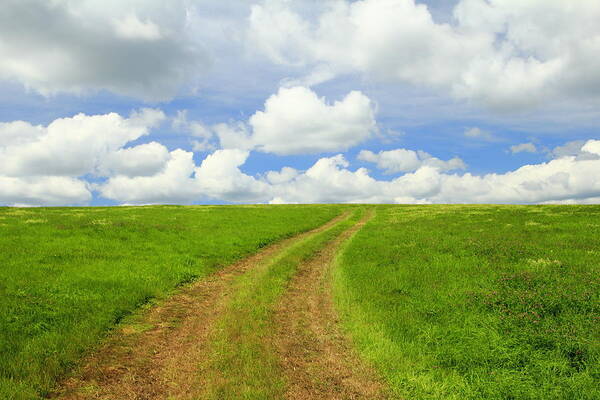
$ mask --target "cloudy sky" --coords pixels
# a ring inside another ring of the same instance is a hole
[[[0,205],[75,205],[360,202],[411,203],[600,203],[600,3],[596,0],[354,0],[3,0],[0,15]]]

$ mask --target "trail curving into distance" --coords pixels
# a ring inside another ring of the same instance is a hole
[[[329,275],[337,252],[342,244],[363,226],[373,214],[372,210],[361,216],[362,210],[356,209],[344,213],[320,227],[269,246],[258,253],[179,290],[174,296],[140,314],[134,322],[118,328],[99,349],[85,359],[77,371],[62,382],[51,398],[74,400],[93,399],[133,399],[276,398],[330,399],[383,398],[382,385],[373,372],[360,362],[339,330],[330,296]]]
[[[285,399],[382,399],[387,397],[382,383],[374,371],[359,358],[338,326],[338,317],[333,305],[331,293],[331,271],[334,266],[336,256],[341,246],[366,224],[373,217],[373,208],[359,222],[322,248],[315,257],[301,264],[286,293],[281,299],[275,314],[275,324],[277,328],[274,339],[281,362],[281,366],[287,382]]]

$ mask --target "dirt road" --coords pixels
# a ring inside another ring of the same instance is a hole
[[[234,280],[249,270],[265,264],[298,242],[331,228],[349,217],[348,212],[320,227],[267,247],[258,253],[180,290],[175,295],[140,315],[135,322],[116,329],[100,348],[84,360],[80,368],[63,382],[51,398],[70,399],[191,399],[202,398],[202,380],[198,366],[209,350],[210,333],[232,294]],[[330,298],[329,274],[339,247],[365,224],[370,215],[368,212],[362,220],[325,245],[314,257],[299,265],[297,274],[290,283],[279,304],[274,306],[272,341],[281,361],[281,372],[285,375],[288,386],[286,398],[325,399],[382,398],[382,386],[372,371],[361,363],[338,328],[336,315]]]

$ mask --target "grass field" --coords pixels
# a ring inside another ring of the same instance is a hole
[[[188,207],[163,206],[157,207],[17,209],[1,208],[0,216],[0,399],[30,399],[46,392],[54,384],[54,379],[72,366],[84,350],[94,346],[108,329],[134,310],[152,299],[165,296],[177,286],[206,275],[274,241],[323,224],[341,211],[337,206],[222,207]]]
[[[340,257],[335,276],[335,299],[342,313],[344,324],[363,356],[373,363],[386,379],[395,397],[410,399],[600,399],[600,206],[396,206],[379,208],[377,217],[358,234]]]
[[[357,352],[327,352],[361,361],[393,399],[600,399],[600,206],[289,206],[229,206],[0,209],[0,399],[36,399],[51,392],[69,399],[118,399],[133,391],[146,391],[138,398],[242,398],[249,399],[312,398],[301,392],[289,397],[290,375],[285,375],[279,346],[283,334],[292,344],[318,337],[318,349],[333,349],[327,325],[341,327],[341,340]],[[298,332],[283,332],[274,315],[283,299],[311,299],[305,305],[320,313],[315,294],[325,286],[324,296],[338,308],[321,324],[299,319],[302,309],[289,318],[300,321]],[[344,381],[360,382],[358,365],[323,361],[305,365],[353,371],[353,378],[307,370],[306,388],[326,399],[353,390]],[[289,290],[295,277],[322,268],[328,286],[304,285],[301,292]],[[308,354],[304,346],[295,346],[290,356],[296,360],[322,356]],[[57,379],[72,370],[72,385],[57,389]],[[119,381],[104,373],[128,363]],[[100,353],[85,367],[81,356]],[[238,264],[231,264],[262,249],[266,250]]]

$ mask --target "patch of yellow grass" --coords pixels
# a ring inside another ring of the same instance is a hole
[[[105,219],[96,219],[91,221],[91,224],[96,225],[108,225],[112,224],[112,222]]]
[[[561,262],[558,260],[553,260],[545,258],[540,258],[538,259],[529,259],[527,260],[530,265],[538,267],[557,266],[561,265]]]
[[[11,210],[7,212],[7,215],[15,216],[22,215],[27,215],[31,214],[31,212],[23,209],[11,209]]]

